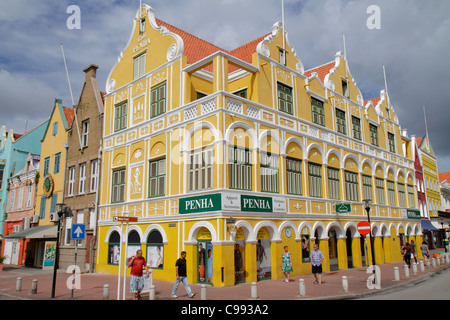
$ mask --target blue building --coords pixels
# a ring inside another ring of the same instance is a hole
[[[7,131],[6,127],[2,126],[0,129],[0,235],[3,235],[4,224],[6,217],[6,207],[8,195],[8,178],[15,174],[17,170],[21,170],[25,166],[26,158],[29,153],[40,155],[41,149],[41,142],[48,124],[48,120],[38,126],[22,135],[18,134],[14,134],[12,130]]]

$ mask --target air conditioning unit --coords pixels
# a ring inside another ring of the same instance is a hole
[[[56,213],[50,213],[50,221],[54,222],[58,222],[59,218],[58,214]]]
[[[35,224],[35,223],[39,223],[39,215],[35,215],[31,216],[31,218],[30,223]]]
[[[13,228],[13,233],[18,232],[22,230],[22,225],[14,225]]]

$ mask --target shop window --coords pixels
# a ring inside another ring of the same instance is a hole
[[[115,231],[111,233],[111,234],[108,241],[108,264],[117,265],[119,264],[120,260],[120,237],[119,232]]]
[[[156,230],[152,230],[147,239],[147,250],[146,257],[147,263],[150,268],[157,269],[163,269],[164,255],[164,248],[163,239],[160,232]]]

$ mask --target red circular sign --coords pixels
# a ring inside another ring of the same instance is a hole
[[[371,229],[371,228],[370,224],[366,221],[362,221],[357,224],[357,228],[358,232],[362,235],[366,235],[370,233]]]

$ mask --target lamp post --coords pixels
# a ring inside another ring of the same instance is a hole
[[[56,248],[54,266],[52,287],[51,298],[55,298],[55,290],[56,280],[57,270],[59,262],[59,245],[60,235],[61,221],[63,217],[65,218],[72,217],[73,215],[71,210],[69,206],[68,208],[64,203],[58,203],[57,206],[59,210],[57,211],[58,216],[57,235]]]
[[[364,199],[363,201],[365,210],[366,210],[368,218],[368,222],[370,225],[370,211],[371,207],[370,206],[372,202],[372,200],[370,199]],[[375,266],[376,264],[375,260],[374,243],[372,233],[372,229],[370,229],[370,239],[372,255],[372,265]]]

